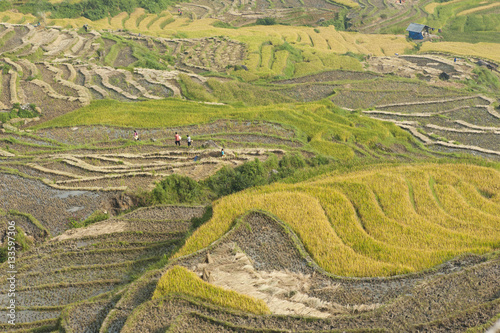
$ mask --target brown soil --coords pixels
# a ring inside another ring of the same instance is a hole
[[[137,219],[153,221],[159,221],[170,220],[174,221],[183,220],[189,220],[195,217],[201,217],[206,208],[202,206],[194,207],[170,206],[158,206],[145,209],[140,209],[126,215],[120,218],[127,219]]]
[[[16,282],[16,304],[25,308],[18,308],[19,322],[34,325],[36,321],[49,318],[62,318],[60,326],[66,330],[92,332],[98,331],[109,312],[120,298],[120,293],[109,292],[130,282],[134,276],[142,274],[148,266],[156,262],[164,256],[169,256],[179,245],[189,228],[191,217],[199,217],[205,212],[203,207],[184,207],[164,206],[151,209],[141,209],[124,216],[121,220],[111,219],[91,226],[85,229],[76,229],[69,232],[27,252],[19,252],[16,262],[17,269]],[[1,276],[0,281],[2,286],[0,290],[0,302],[5,305],[8,295],[6,276]],[[6,269],[6,264],[1,264],[1,268]],[[68,305],[61,315],[61,309]],[[145,301],[140,296],[137,301]],[[96,296],[92,301],[86,301]],[[39,308],[49,306],[53,308]]]
[[[91,302],[84,302],[66,310],[67,312],[67,316],[62,324],[73,332],[98,332],[101,325],[108,313],[116,303],[119,298],[115,297],[116,298],[107,299]]]
[[[104,43],[104,55],[110,54],[109,53],[109,52],[112,46],[116,44],[116,42],[117,41],[106,38],[102,38],[102,39]]]
[[[57,190],[53,189],[39,181],[27,179],[12,175],[4,174],[0,174],[0,208],[7,210],[14,209],[24,212],[28,211],[44,226],[50,231],[52,235],[56,235],[66,230],[69,226],[68,219],[76,215],[81,218],[86,217],[102,206],[117,194],[109,192],[67,191]],[[74,212],[71,212],[75,209],[79,209]]]
[[[381,76],[376,74],[366,72],[344,71],[329,71],[327,72],[323,72],[318,74],[310,75],[298,78],[291,79],[273,82],[279,84],[295,84],[299,83],[326,82],[340,81],[361,80],[359,81],[374,79]]]
[[[120,51],[118,56],[113,64],[114,67],[126,67],[137,61],[137,57],[136,59],[132,54],[133,53],[131,48],[129,47],[125,47],[120,50]]]
[[[0,102],[6,106],[7,107],[6,111],[10,109],[11,105],[10,86],[10,81],[11,75],[9,74],[2,74],[2,93],[0,98]]]
[[[52,98],[45,93],[40,87],[28,81],[21,81],[21,86],[25,94],[28,102],[35,104],[41,108],[42,114],[40,122],[49,120],[81,107],[82,103],[75,101],[71,101],[59,99]],[[31,122],[30,125],[34,125],[39,122]]]
[[[49,84],[56,92],[64,96],[67,96],[78,97],[78,92],[75,90],[65,86],[59,83],[55,80],[55,74],[51,71],[48,70],[45,65],[41,64],[37,64],[37,67],[41,75],[41,79],[45,82]]]
[[[329,85],[307,84],[299,85],[285,89],[275,90],[275,91],[292,98],[300,102],[306,102],[319,100],[327,97],[335,93],[334,89],[338,86],[334,85]]]
[[[14,29],[15,34],[10,38],[6,40],[4,44],[0,48],[0,53],[4,53],[8,52],[21,45],[22,45],[22,38],[27,34],[29,30],[26,27],[22,26],[15,26]]]
[[[121,73],[118,73],[108,77],[111,84],[122,89],[122,90],[131,94],[135,96],[139,96],[140,95],[140,91],[138,89],[131,85],[126,82],[126,80],[125,75]]]

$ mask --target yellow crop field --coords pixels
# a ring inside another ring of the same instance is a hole
[[[475,56],[487,58],[497,61],[500,61],[500,43],[488,43],[482,42],[474,44],[461,42],[440,42],[438,43],[423,43],[423,44],[420,50],[423,52],[443,52],[450,53],[462,56]]]
[[[357,2],[350,0],[335,0],[334,2],[344,5],[348,7],[355,8],[359,7],[359,4]]]
[[[350,70],[362,70],[362,65],[357,59],[328,52],[312,52],[307,50],[302,53],[305,61],[300,63],[295,64],[295,76],[302,76],[327,70],[335,70],[339,69]]]
[[[347,47],[348,51],[356,53],[368,53],[365,47],[360,44],[358,45],[355,41],[359,36],[355,33],[338,32],[344,42],[346,47]],[[377,47],[379,47],[378,44]]]
[[[145,14],[145,10],[142,8],[136,8],[134,12],[130,14],[130,15],[129,19],[125,21],[124,25],[125,29],[134,30],[132,29],[137,29],[137,25],[136,23],[138,18]]]
[[[186,17],[174,17],[167,10],[158,15],[149,15],[144,18],[137,28],[137,19],[145,14],[142,10],[137,9],[130,15],[124,12],[112,18],[106,18],[93,22],[81,18],[73,19],[54,20],[53,23],[65,27],[80,27],[84,24],[88,24],[95,29],[121,29],[125,28],[133,32],[142,33],[162,37],[171,37],[181,33],[190,38],[198,38],[223,35],[246,44],[249,53],[259,51],[263,43],[271,43],[278,46],[286,41],[302,51],[334,53],[344,53],[350,51],[356,53],[368,53],[374,55],[392,55],[396,53],[403,53],[405,49],[413,48],[413,43],[406,41],[405,36],[400,36],[365,34],[349,32],[337,32],[333,26],[319,28],[319,34],[311,27],[288,26],[276,25],[271,29],[267,26],[253,26],[236,29],[227,29],[217,28],[212,25],[216,20],[207,18],[193,21]],[[34,16],[7,11],[3,12],[3,16],[9,16],[9,23],[17,23],[23,19],[30,23],[35,20]]]
[[[287,51],[281,50],[283,51],[279,51],[275,52],[275,59],[272,65],[272,71],[277,74],[281,74],[285,68],[287,64],[287,61],[289,53]]]
[[[460,16],[472,14],[472,13],[489,9],[500,6],[500,2],[495,2],[497,3],[492,3],[488,5],[478,7],[465,10],[457,14],[457,16]]]
[[[212,219],[201,227],[189,238],[177,257],[202,249],[218,239],[231,228],[234,220],[249,210],[259,209],[269,212],[292,228],[316,263],[330,273],[343,276],[386,276],[418,271],[430,268],[465,252],[484,253],[500,248],[500,172],[489,168],[470,165],[427,165],[375,168],[369,170],[338,175],[332,174],[323,176],[319,179],[295,184],[275,184],[242,192],[218,200],[214,205],[214,213]]]
[[[296,42],[298,37],[297,32],[284,32],[282,35],[283,39],[287,42],[290,43],[294,43]]]
[[[123,29],[124,27],[124,20],[126,20],[129,16],[129,14],[125,12],[122,12],[116,16],[112,18],[111,18],[110,22],[111,26],[112,27],[116,29]]]
[[[141,21],[138,27],[139,30],[141,31],[145,31],[149,28],[147,28],[150,22],[158,16],[150,13],[148,16]]]
[[[95,29],[112,29],[114,28],[110,25],[111,19],[109,18],[105,18],[92,22],[92,24],[90,26]]]
[[[1,17],[6,17],[10,18],[6,21],[3,21],[7,23],[17,24],[22,22],[26,24],[28,23],[37,22],[37,18],[34,16],[30,14],[24,14],[16,12],[8,11],[4,12],[0,12]]]
[[[160,16],[152,23],[147,31],[148,35],[150,33],[156,35],[163,30],[161,27],[164,22],[170,20],[171,20],[171,15],[172,14],[163,12],[163,13],[159,15],[163,15],[164,16]]]
[[[266,70],[270,69],[271,61],[272,63],[273,54],[272,49],[273,51],[273,46],[271,45],[264,45],[263,47],[262,45],[261,55],[261,59],[260,68],[258,69],[262,69]]]
[[[175,266],[166,271],[159,281],[153,295],[153,300],[174,293],[178,293],[185,294],[216,305],[240,310],[262,315],[271,313],[264,301],[256,299],[250,296],[243,295],[233,291],[214,286],[202,280],[194,273],[181,266]]]
[[[329,49],[328,44],[323,36],[319,33],[314,32],[308,36],[310,37],[315,49],[322,50],[327,50]]]
[[[321,32],[328,44],[331,51],[331,52],[340,53],[345,53],[349,51],[349,49],[345,44],[345,40],[340,33],[333,29],[323,29]]]
[[[245,63],[247,67],[251,70],[257,70],[259,66],[260,60],[260,55],[257,53],[253,53],[249,54]]]
[[[340,56],[336,54],[328,53],[319,53],[318,56],[323,63],[326,69],[341,69],[358,71],[362,71],[362,67],[361,63],[354,58],[344,56]]]
[[[81,28],[83,25],[87,24],[90,26],[94,26],[94,22],[86,18],[82,17],[81,18],[75,19],[57,19],[51,20],[51,23],[56,26],[77,28]]]
[[[287,41],[295,47],[303,51],[330,53],[342,53],[349,52],[369,54],[376,56],[402,54],[407,49],[413,48],[414,44],[406,40],[406,36],[402,35],[374,34],[364,34],[353,32],[337,32],[333,26],[319,28],[319,34],[310,27],[288,26],[277,25],[270,29],[266,26],[254,26],[235,29],[226,29],[218,28],[211,25],[217,20],[211,19],[203,19],[191,21],[186,17],[173,17],[167,10],[158,15],[149,15],[140,22],[140,29],[136,27],[137,18],[144,14],[141,10],[136,10],[129,18],[127,13],[121,13],[110,19],[106,18],[89,24],[96,29],[124,29],[124,23],[129,31],[140,32],[162,37],[172,37],[181,32],[189,38],[197,38],[221,35],[246,43],[249,54],[260,50],[263,43],[269,42],[273,45],[279,45]],[[421,52],[442,52],[455,54],[461,56],[479,56],[500,62],[500,43],[486,43],[441,42],[437,43],[422,43]],[[0,14],[9,17],[8,23],[17,23],[21,21],[33,22],[37,19],[33,16],[7,11]],[[80,18],[75,19],[53,20],[53,23],[62,26],[80,27],[90,21]],[[311,72],[320,68],[319,62],[315,60],[310,70],[299,69],[298,73]],[[498,3],[487,4],[493,9]],[[443,4],[438,4],[444,6],[454,1]],[[486,5],[478,8],[486,9]]]

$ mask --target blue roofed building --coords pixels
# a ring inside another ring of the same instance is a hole
[[[420,40],[424,39],[424,36],[429,34],[429,31],[430,27],[422,24],[412,23],[410,23],[410,24],[406,30],[407,31],[409,32],[409,36],[411,39]]]

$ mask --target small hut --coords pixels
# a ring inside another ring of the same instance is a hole
[[[406,30],[407,31],[409,32],[409,38],[417,40],[421,40],[425,37],[424,36],[429,34],[429,29],[431,29],[430,27],[422,24],[412,23],[410,23],[410,24]]]

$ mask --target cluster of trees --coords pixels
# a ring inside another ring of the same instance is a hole
[[[330,161],[327,157],[316,156],[306,160],[301,154],[287,154],[279,161],[276,155],[271,155],[264,163],[257,159],[253,161],[247,162],[237,168],[225,167],[206,180],[197,182],[188,177],[178,175],[174,174],[159,182],[151,193],[147,194],[147,198],[148,203],[188,203],[208,201],[246,189],[255,186],[265,185],[290,176],[299,171],[307,166],[315,166],[328,164]]]
[[[50,18],[74,18],[83,16],[91,20],[96,20],[111,16],[111,17],[125,11],[131,13],[137,8],[142,8],[151,13],[159,13],[177,2],[176,0],[84,0],[76,3],[65,1],[58,3],[52,4],[46,0],[31,0],[17,8],[24,13],[52,12]],[[3,4],[8,1],[2,1]]]

